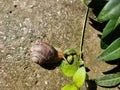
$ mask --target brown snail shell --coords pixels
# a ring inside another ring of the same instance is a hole
[[[64,55],[62,52],[58,52],[54,47],[45,42],[39,42],[37,43],[36,43],[33,45],[32,46],[30,49],[30,56],[33,62],[37,63],[41,65],[46,64],[55,63],[59,61]]]

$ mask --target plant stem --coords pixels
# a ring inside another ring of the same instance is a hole
[[[87,11],[86,12],[84,21],[83,25],[82,32],[80,40],[80,45],[79,56],[79,60],[83,59],[82,58],[82,52],[84,40],[85,31],[86,27],[88,14],[89,12],[89,8],[87,6]]]

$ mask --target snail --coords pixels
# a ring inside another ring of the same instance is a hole
[[[31,48],[30,49],[30,56],[33,62],[34,62],[40,65],[48,64],[60,62],[59,61],[63,58],[64,54],[62,51],[59,51],[49,44],[45,42],[38,42],[34,44],[33,44]]]

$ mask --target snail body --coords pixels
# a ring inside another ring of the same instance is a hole
[[[56,62],[60,61],[60,59],[65,55],[63,53],[58,51],[52,46],[45,42],[39,42],[37,43],[36,43],[33,45],[32,46],[30,49],[30,56],[33,62],[37,63],[41,65],[46,64],[56,63]]]

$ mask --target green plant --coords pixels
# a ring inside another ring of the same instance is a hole
[[[96,15],[97,15],[98,22],[103,23],[103,22],[107,22],[107,23],[104,28],[102,33],[101,42],[101,48],[105,49],[98,57],[97,59],[104,62],[109,61],[113,61],[117,59],[120,59],[120,30],[118,30],[120,26],[120,11],[119,13],[120,7],[120,0],[84,0],[85,4],[91,7],[92,4],[95,8],[94,10]],[[72,77],[73,82],[64,86],[62,89],[63,90],[78,90],[84,83],[86,79],[86,72],[84,64],[84,60],[82,58],[82,49],[84,34],[86,23],[88,12],[88,10],[85,19],[85,21],[82,32],[81,40],[80,45],[80,49],[78,53],[77,53],[72,49],[67,49],[69,50],[65,51],[66,57],[64,57],[65,60],[63,61],[61,65],[61,69],[64,74],[69,77]],[[119,71],[115,73],[108,74],[102,77],[94,79],[95,83],[98,85],[106,87],[112,87],[118,85],[120,82],[120,73]],[[97,7],[98,11],[96,9]],[[92,1],[93,3],[91,4]],[[102,11],[101,9],[102,7]],[[88,9],[89,11],[89,8]]]
[[[79,88],[83,85],[86,78],[86,71],[84,65],[84,61],[81,59],[79,59],[79,55],[77,55],[77,53],[72,49],[67,49],[65,50],[66,58],[64,56],[65,59],[62,61],[61,66],[60,65],[62,71],[64,75],[68,77],[72,77],[73,82],[64,86],[61,90],[79,90]]]
[[[85,77],[87,76],[86,69],[84,65],[84,61],[82,57],[82,48],[84,39],[84,35],[86,23],[89,9],[88,9],[85,16],[85,21],[83,25],[82,33],[80,43],[80,49],[78,53],[73,49],[66,49],[64,52],[65,56],[63,61],[62,62],[60,66],[61,68],[61,70],[65,76],[73,78],[71,79],[74,81],[64,86],[61,90],[79,90],[80,88],[84,83],[87,78]]]
[[[106,43],[106,41],[110,34],[114,37],[114,35],[112,35],[113,31],[116,30],[117,27],[120,23],[120,11],[119,13],[120,7],[120,0],[109,0],[107,4],[104,7],[100,13],[98,17],[98,21],[103,22],[108,20],[108,22],[104,29],[103,30],[101,41],[101,46],[102,48],[106,48],[104,52],[99,55],[101,56],[98,56],[98,60],[105,61],[112,61],[120,58],[120,36],[119,34],[117,38],[115,38],[115,40],[109,45],[110,44]],[[108,74],[102,77],[98,78],[95,80],[98,85],[103,86],[109,87],[118,85],[120,82],[120,72],[119,72],[112,74]]]
[[[98,56],[98,60],[107,62],[110,61],[115,61],[116,59],[120,59],[120,27],[119,29],[120,25],[120,0],[101,0],[103,1],[107,1],[107,2],[102,9],[98,15],[97,18],[99,22],[106,22],[107,20],[107,23],[104,28],[102,33],[101,42],[101,48],[106,49]],[[102,86],[108,87],[112,87],[118,85],[120,82],[120,72],[118,71],[119,72],[115,73],[108,74],[102,77],[95,79],[96,84]],[[86,4],[88,5],[89,7],[90,2]],[[88,0],[84,0],[86,1]],[[95,0],[91,0],[93,1]]]

